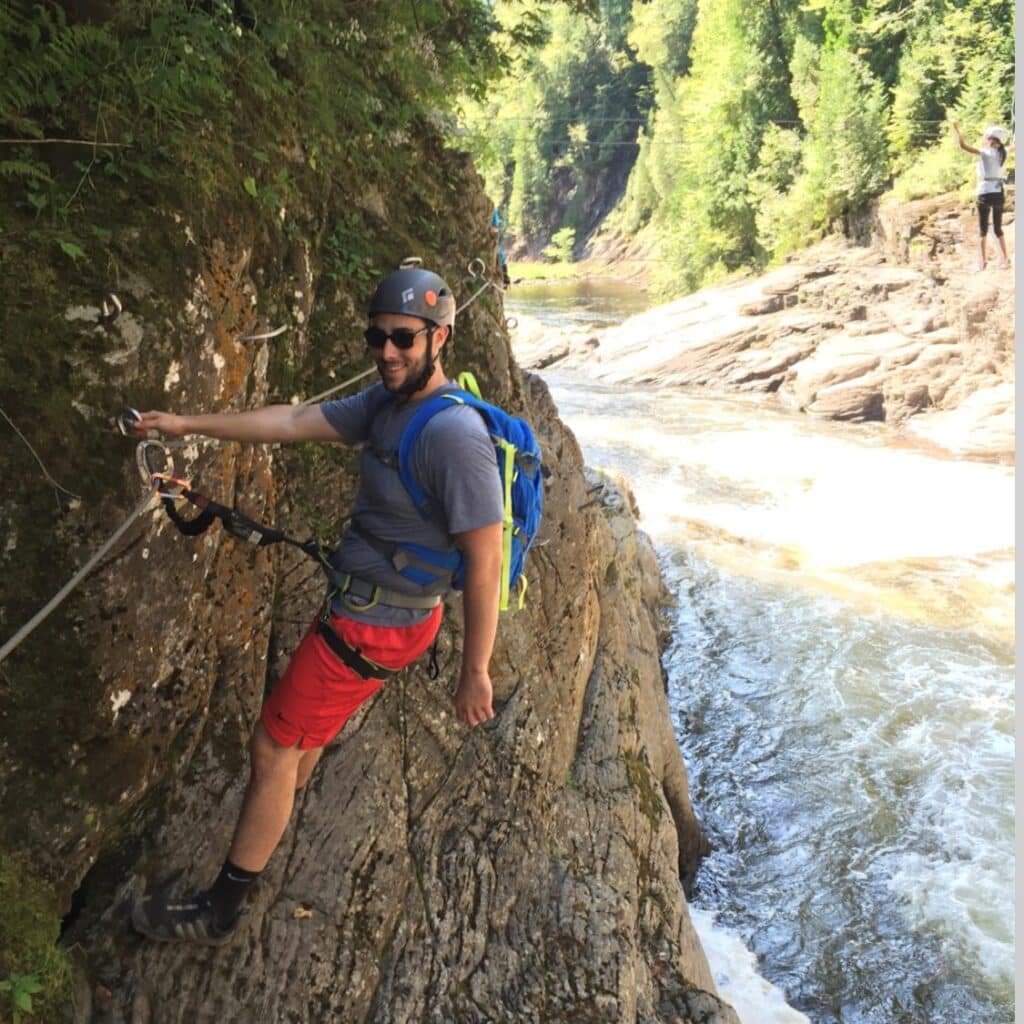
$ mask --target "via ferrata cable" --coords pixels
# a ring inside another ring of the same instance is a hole
[[[139,502],[125,520],[61,590],[0,648],[0,664],[4,661],[66,598],[107,554],[134,521],[148,509],[154,497],[160,493],[160,481],[154,481],[145,497]]]

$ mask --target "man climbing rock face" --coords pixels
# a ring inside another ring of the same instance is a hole
[[[456,717],[471,728],[493,717],[489,664],[497,626],[502,549],[503,496],[492,442],[480,415],[470,407],[454,403],[428,420],[412,454],[416,478],[431,497],[432,517],[422,518],[399,477],[396,454],[403,429],[425,400],[455,388],[445,375],[439,358],[455,324],[455,296],[439,275],[415,266],[394,271],[381,281],[371,299],[365,339],[382,382],[350,398],[309,406],[276,405],[239,413],[180,415],[157,411],[143,412],[134,427],[143,437],[152,427],[171,436],[196,435],[249,443],[316,441],[362,444],[360,484],[350,525],[332,559],[334,582],[317,621],[310,627],[264,706],[252,736],[249,784],[225,863],[210,889],[174,902],[162,895],[145,896],[132,910],[134,929],[156,940],[218,944],[229,939],[238,924],[246,896],[285,833],[297,789],[305,785],[324,748],[356,710],[382,687],[385,677],[415,661],[434,641],[442,615],[441,597],[451,587],[451,574],[430,559],[430,553],[460,550],[465,561],[463,652],[454,703]]]

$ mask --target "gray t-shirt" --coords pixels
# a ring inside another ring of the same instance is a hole
[[[414,476],[431,499],[434,515],[427,521],[420,515],[399,477],[396,454],[404,428],[425,399],[399,402],[380,383],[352,397],[323,403],[320,408],[343,442],[362,445],[360,485],[351,514],[366,531],[385,543],[416,544],[435,549],[453,548],[453,535],[503,521],[503,498],[493,445],[481,415],[473,408],[455,403],[433,416],[424,428],[411,457]],[[356,532],[348,529],[332,561],[335,567],[369,582],[410,594],[443,592],[444,584],[422,588],[398,573],[384,554]],[[429,612],[378,605],[359,616],[382,624],[403,625],[422,620]],[[450,382],[427,398],[455,389]],[[336,602],[335,613],[348,614],[350,610]]]
[[[977,184],[977,195],[1002,192],[1003,187],[1003,168],[999,151],[994,148],[987,147],[980,150],[976,162]]]

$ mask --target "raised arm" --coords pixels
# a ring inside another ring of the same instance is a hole
[[[502,526],[500,522],[458,534],[455,539],[466,559],[466,573],[463,595],[464,617],[464,633],[460,679],[454,700],[456,717],[470,726],[475,726],[494,717],[492,703],[493,691],[489,673],[489,665],[498,624],[500,580],[502,553]]]
[[[338,433],[332,428],[318,405],[294,405],[280,404],[242,412],[189,415],[180,415],[161,411],[145,411],[134,425],[137,432],[145,436],[147,430],[154,428],[167,435],[177,437],[195,434],[231,441],[258,443],[290,442],[307,440],[340,441]]]
[[[979,155],[979,150],[965,143],[963,139],[959,128],[956,122],[951,122],[951,128],[958,146],[963,150],[974,155]]]

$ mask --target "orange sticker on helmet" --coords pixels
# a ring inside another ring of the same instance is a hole
[[[438,295],[432,290],[427,290],[424,295],[424,299],[427,305],[431,307],[435,306],[437,303]]]

